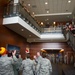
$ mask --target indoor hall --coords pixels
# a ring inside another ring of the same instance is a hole
[[[4,47],[9,51],[12,46],[13,50],[15,47],[18,51],[17,50],[17,54],[21,54],[23,60],[26,56],[26,52],[30,53],[31,58],[32,60],[34,55],[35,55],[42,50],[46,50],[47,52],[52,65],[52,75],[75,75],[75,40],[75,4],[75,0],[40,0],[0,0],[0,47]]]
[[[55,50],[51,49],[44,49],[47,51],[49,60],[51,61],[52,66],[53,70],[52,75],[74,75],[75,74],[74,70],[75,72],[74,63],[73,65],[74,61],[74,57],[72,61],[71,62],[72,56],[73,54],[70,55],[69,53],[70,57],[70,61],[67,60],[67,55],[65,54],[64,56],[64,50],[60,49],[62,50],[58,49],[53,49]],[[68,63],[69,61],[69,65]]]

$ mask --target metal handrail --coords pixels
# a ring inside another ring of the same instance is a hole
[[[69,31],[66,31],[65,29],[63,29],[63,33],[66,38],[67,41],[72,48],[75,51],[75,37],[73,34],[70,30]],[[68,34],[68,35],[67,35]],[[66,36],[67,36],[67,37]]]
[[[39,26],[36,22],[34,18],[25,10],[27,9],[23,9],[25,8],[20,4],[19,3],[15,4],[10,4],[6,6],[8,7],[5,7],[4,14],[5,19],[7,17],[11,17],[18,16],[28,23],[30,26],[34,28],[34,29],[40,33],[41,32],[41,28]]]

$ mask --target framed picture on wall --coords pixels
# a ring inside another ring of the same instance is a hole
[[[6,47],[7,51],[10,53],[14,51],[15,50],[16,50],[18,55],[20,52],[20,47],[15,45],[7,44]]]

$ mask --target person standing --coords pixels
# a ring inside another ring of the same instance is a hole
[[[40,62],[42,58],[41,54],[39,53],[41,52],[37,52],[37,60],[40,64]]]
[[[65,53],[64,58],[64,63],[67,64],[67,55]]]
[[[12,66],[17,60],[16,56],[15,58],[16,50],[14,50],[13,54],[12,52],[13,59],[12,57],[8,57],[7,55],[7,51],[6,48],[2,47],[0,47],[0,52],[1,56],[0,61],[0,75],[14,75],[13,66]]]
[[[20,74],[23,72],[19,71],[20,66],[21,67],[23,59],[22,58],[20,54],[19,53],[18,64],[18,75],[22,75]]]
[[[19,67],[21,67],[22,61],[21,55],[19,53],[17,56],[16,54],[17,60],[18,61],[14,64],[13,65],[14,74],[17,75],[21,74],[19,72]]]
[[[35,54],[33,58],[35,59],[33,59],[34,67],[33,65],[34,75],[37,75],[37,67],[38,63],[36,59],[37,59],[36,55]]]
[[[22,73],[22,75],[34,75],[33,72],[33,64],[34,66],[33,60],[30,59],[30,54],[28,53],[27,52],[26,59],[22,61],[22,64],[20,70],[24,71]]]
[[[41,52],[37,52],[37,57],[36,62],[37,60],[36,71],[36,75],[39,75],[40,73],[40,69],[39,69],[42,58],[41,54],[39,53]]]
[[[42,59],[40,63],[39,70],[40,70],[39,75],[51,75],[52,71],[52,67],[50,62],[49,59],[46,58],[46,52],[43,52],[42,55]]]

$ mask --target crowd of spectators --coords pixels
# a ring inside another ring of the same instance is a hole
[[[74,37],[75,35],[75,25],[71,24],[68,24],[66,25],[62,28],[66,30],[66,32],[70,31],[73,35]]]

